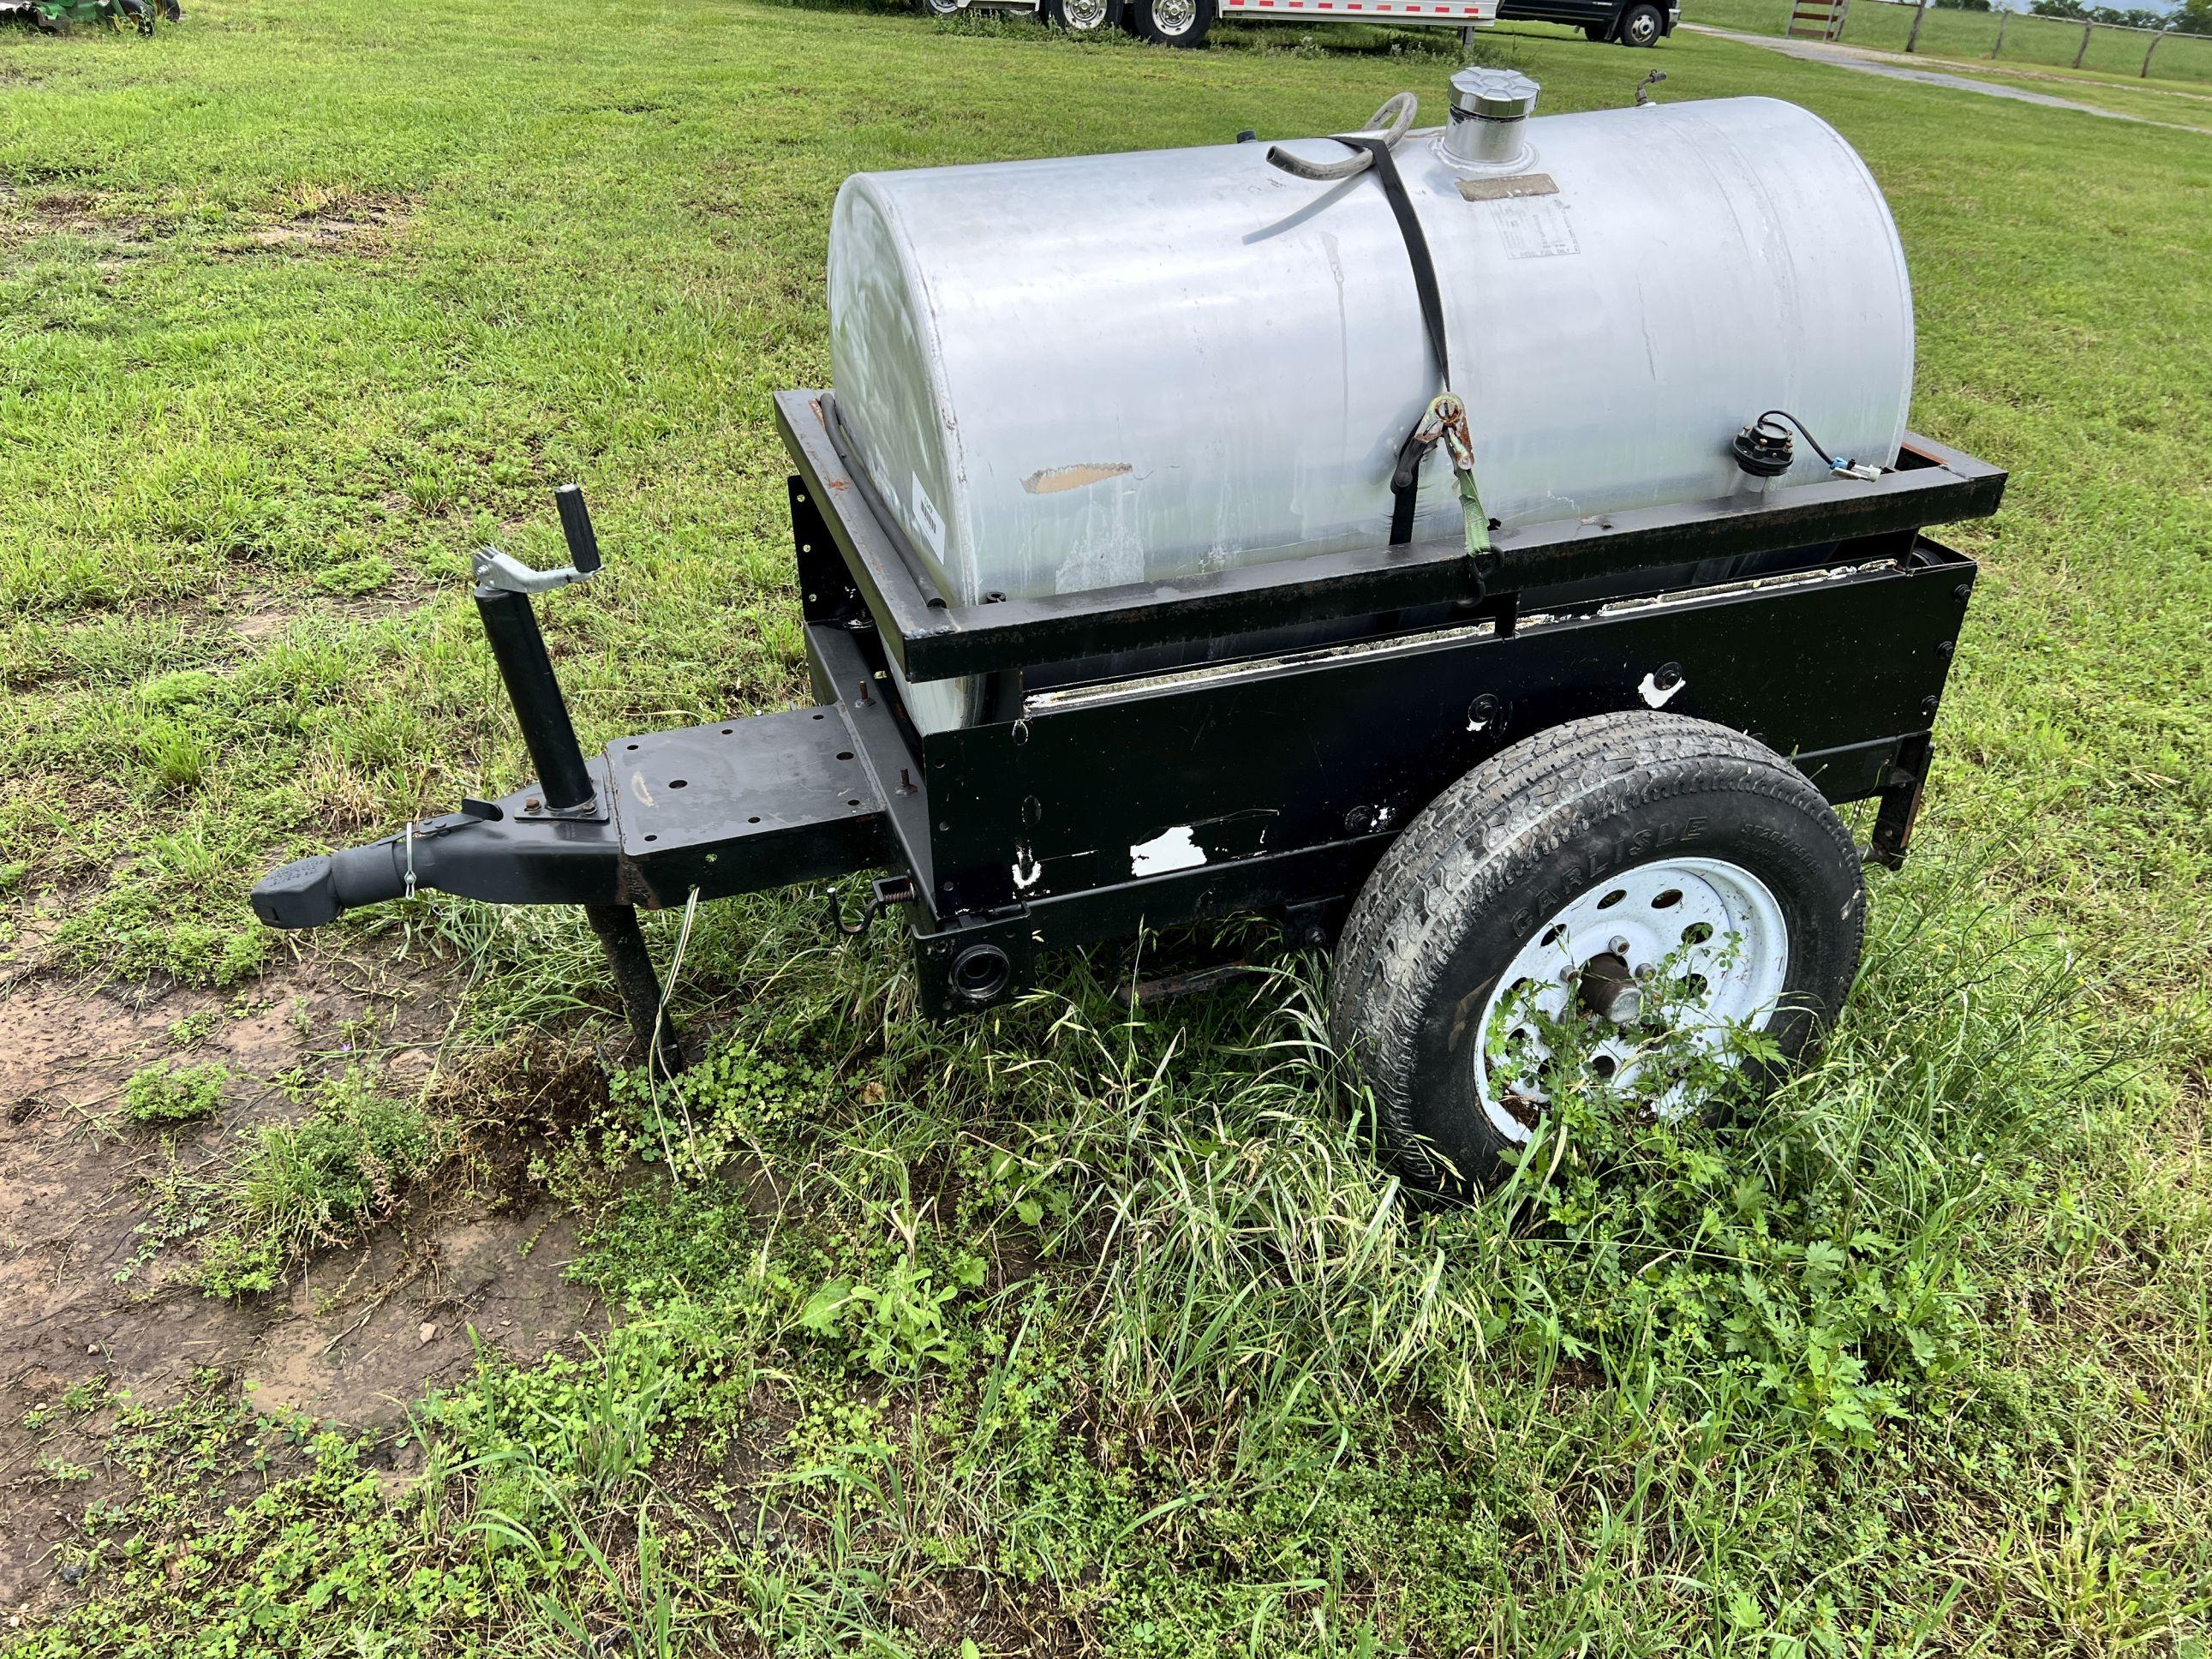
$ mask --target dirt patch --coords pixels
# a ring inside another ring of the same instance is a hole
[[[126,267],[131,262],[158,252],[177,234],[175,220],[109,209],[101,198],[78,190],[24,193],[0,189],[0,251],[11,251],[43,240],[64,237],[94,252],[102,271],[112,274]]]
[[[182,988],[135,991],[33,981],[0,997],[0,1610],[26,1607],[58,1591],[62,1546],[76,1534],[83,1510],[121,1480],[94,1421],[62,1408],[88,1382],[148,1406],[171,1402],[189,1388],[236,1389],[260,1411],[364,1427],[399,1424],[410,1402],[468,1371],[478,1343],[527,1359],[605,1330],[605,1310],[564,1278],[575,1247],[574,1220],[527,1180],[529,1156],[550,1123],[574,1114],[600,1085],[590,1057],[555,1050],[504,1061],[499,1075],[442,1082],[434,1059],[453,1007],[453,986],[386,954],[307,955],[237,997]],[[389,1091],[441,1091],[433,1100],[483,1102],[496,1120],[479,1127],[465,1163],[360,1241],[316,1256],[274,1295],[227,1302],[204,1296],[188,1279],[193,1182],[235,1154],[240,1131],[299,1110],[279,1077],[373,1065]],[[119,1103],[130,1077],[162,1060],[222,1063],[229,1072],[216,1118],[163,1136],[124,1122]]]
[[[451,1214],[424,1224],[386,1228],[357,1248],[319,1259],[293,1285],[285,1316],[272,1322],[242,1363],[241,1377],[252,1405],[266,1413],[297,1413],[356,1427],[396,1425],[422,1395],[464,1378],[473,1367],[478,1342],[514,1358],[533,1358],[605,1332],[607,1319],[595,1297],[565,1281],[576,1243],[576,1224],[562,1206],[546,1201],[492,1218]]]
[[[210,247],[220,256],[246,257],[266,252],[311,253],[356,252],[376,255],[388,251],[413,216],[413,199],[402,195],[325,195],[319,191],[262,216],[243,230],[217,228],[210,241],[207,228],[177,217],[155,216],[120,209],[107,197],[77,190],[28,191],[0,185],[0,248],[46,238],[65,237],[83,244],[98,254],[102,268],[112,271],[132,260],[181,243]]]
[[[243,657],[256,654],[297,624],[310,629],[370,624],[410,612],[437,597],[441,587],[413,573],[387,567],[385,574],[372,586],[357,592],[324,592],[308,595],[285,596],[264,592],[238,595],[228,603],[224,621],[230,638]]]
[[[232,631],[240,640],[254,645],[281,634],[294,620],[295,613],[286,609],[273,607],[246,612],[234,616],[231,621]]]
[[[345,252],[374,253],[387,251],[412,216],[411,202],[399,196],[345,196],[332,198],[303,208],[277,222],[266,224],[227,243],[223,251],[234,253],[263,251],[319,253]]]
[[[64,1557],[88,1504],[129,1490],[131,1483],[109,1462],[103,1422],[71,1418],[70,1390],[117,1393],[141,1404],[168,1404],[193,1387],[237,1389],[258,1413],[357,1428],[400,1428],[412,1403],[468,1376],[481,1348],[525,1361],[556,1350],[575,1351],[608,1327],[605,1307],[563,1277],[575,1250],[576,1223],[562,1205],[544,1200],[492,1217],[430,1207],[313,1261],[279,1297],[227,1303],[181,1288],[97,1304],[33,1255],[0,1265],[0,1321],[10,1328],[12,1374],[0,1391],[0,1611],[40,1605],[68,1585]]]

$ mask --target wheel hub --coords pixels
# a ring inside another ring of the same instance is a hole
[[[1640,1019],[1643,994],[1622,951],[1609,949],[1583,964],[1577,976],[1577,994],[1583,1006],[1592,1012],[1620,1026],[1634,1026]]]
[[[1474,1060],[1478,1097],[1493,1127],[1512,1142],[1526,1142],[1571,1061],[1589,1078],[1645,1103],[1658,1117],[1680,1116],[1692,1103],[1676,1073],[1698,1056],[1729,1060],[1732,1033],[1763,1030],[1778,1005],[1789,964],[1789,933],[1779,905],[1764,883],[1743,867],[1719,860],[1683,857],[1642,866],[1585,890],[1558,910],[1517,952],[1486,1002]]]

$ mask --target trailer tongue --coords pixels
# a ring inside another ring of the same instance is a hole
[[[950,592],[831,392],[777,393],[813,707],[620,738],[593,757],[581,753],[531,610],[531,596],[590,574],[598,557],[579,496],[563,498],[574,566],[549,574],[481,556],[475,598],[540,779],[529,787],[273,873],[252,894],[264,922],[300,928],[428,888],[492,902],[586,906],[641,1045],[681,1064],[635,911],[878,870],[869,908],[904,913],[922,1005],[933,1016],[998,1005],[1030,985],[1040,951],[1231,913],[1273,915],[1300,946],[1342,938],[1333,993],[1340,1038],[1364,1052],[1393,1158],[1431,1185],[1471,1181],[1536,1124],[1571,1051],[1610,1085],[1643,1078],[1653,1109],[1681,1108],[1661,1072],[1662,1014],[1711,1049],[1745,1029],[1800,1052],[1840,1001],[1857,959],[1863,902],[1855,854],[1829,803],[1876,799],[1868,858],[1893,866],[1904,858],[1932,756],[1930,734],[1976,567],[1922,532],[1997,509],[2002,471],[1909,433],[1888,465],[1790,483],[1790,435],[1744,413],[1709,436],[1741,475],[1728,494],[1498,526],[1479,558],[1457,529],[1387,544],[1389,451],[1375,479],[1375,535],[1359,545],[1064,592]],[[962,719],[919,717],[915,695],[957,684]]]

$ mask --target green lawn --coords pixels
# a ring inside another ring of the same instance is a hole
[[[2150,80],[2198,88],[2212,81],[2212,35],[2170,34],[2159,40],[2154,52],[2150,37],[2143,32],[2102,27],[2092,30],[2084,52],[2082,23],[2017,12],[2007,21],[1996,11],[1978,12],[1930,6],[1915,50],[1918,54],[1966,61],[1987,61],[2074,70],[2078,52],[2081,73],[2094,77],[2137,82],[2149,52]],[[1842,40],[1848,45],[1902,52],[1909,39],[1917,7],[1893,0],[1858,0],[1848,10]],[[1783,35],[1792,10],[1791,0],[1689,0],[1682,10],[1685,21],[1764,34]]]
[[[1978,81],[2013,87],[2114,112],[2191,128],[2212,135],[2212,84],[2191,91],[2174,87],[2117,82],[2042,70],[2018,70],[1982,63],[1964,63],[1928,58],[1923,67],[1932,72],[1960,74]]]
[[[712,906],[690,940],[678,1011],[722,1047],[680,1103],[592,1060],[616,1028],[580,921],[424,899],[300,942],[257,930],[243,891],[270,864],[525,778],[461,578],[473,544],[552,552],[551,486],[582,479],[610,556],[605,578],[543,608],[586,742],[798,700],[804,686],[771,391],[827,379],[822,267],[830,198],[852,170],[1339,130],[1407,85],[1437,113],[1452,36],[1247,30],[1205,54],[1065,41],[1025,25],[732,0],[199,3],[173,31],[0,40],[0,963],[25,985],[255,988],[346,952],[438,975],[470,1098],[325,1066],[281,1130],[222,1120],[236,1152],[167,1216],[188,1265],[163,1296],[244,1297],[502,1130],[535,1153],[513,1180],[581,1217],[575,1275],[622,1316],[600,1344],[516,1364],[489,1352],[392,1440],[252,1413],[244,1376],[217,1364],[163,1402],[64,1398],[106,1437],[82,1475],[50,1455],[0,1473],[13,1493],[99,1492],[64,1549],[73,1572],[0,1638],[9,1655],[337,1653],[2204,1655],[2212,1615],[2212,1226],[2204,1188],[2212,887],[2211,140],[1872,78],[1688,33],[1660,52],[1668,100],[1762,92],[1810,106],[1861,148],[1897,213],[1919,302],[1918,428],[2012,469],[2003,516],[1954,532],[1984,567],[1937,733],[1942,757],[1911,867],[1876,883],[1869,963],[1829,1057],[1735,1124],[1630,1134],[1571,1115],[1503,1192],[1462,1211],[1409,1211],[1376,1165],[1312,1018],[1317,966],[1132,1021],[1107,996],[1121,959],[1068,960],[1032,1004],[963,1026],[921,1027],[894,943],[827,950],[814,899]],[[1653,58],[1524,30],[1482,48],[1539,77],[1549,110],[1625,104]],[[198,1111],[198,1074],[135,1091],[149,1117]]]

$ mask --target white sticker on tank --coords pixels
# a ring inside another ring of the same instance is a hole
[[[1516,259],[1551,258],[1577,254],[1579,250],[1565,204],[1556,197],[1503,199],[1487,205],[1504,241],[1508,258]]]
[[[943,520],[924,488],[919,475],[912,476],[911,492],[911,517],[915,528],[922,537],[933,556],[942,562],[945,554],[945,528]]]

